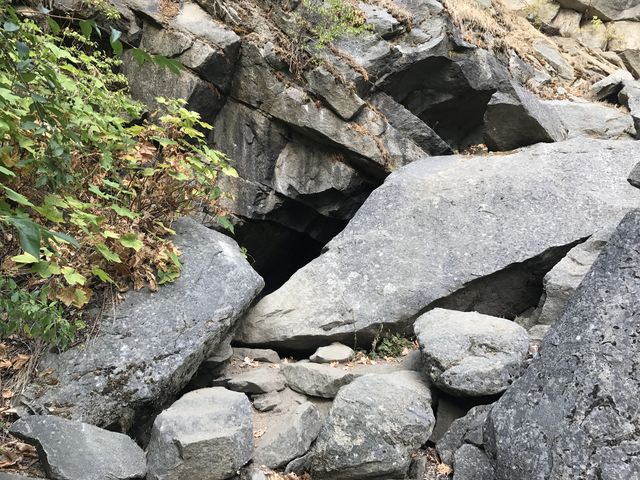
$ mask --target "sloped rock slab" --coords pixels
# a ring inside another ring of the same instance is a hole
[[[298,271],[277,291],[263,298],[242,320],[235,338],[245,344],[269,344],[301,349],[322,345],[333,339],[351,345],[355,334],[359,342],[376,334],[382,325],[407,326],[431,304],[467,287],[470,282],[479,286],[483,277],[500,273],[532,258],[544,258],[550,253],[554,263],[577,241],[590,235],[596,230],[640,203],[640,192],[625,180],[640,155],[640,144],[633,141],[605,141],[576,139],[560,143],[535,145],[508,155],[432,157],[412,164],[391,175],[369,198],[346,228],[326,246],[323,254]],[[485,309],[473,295],[464,305],[447,306],[454,309],[475,310],[496,316],[515,315],[538,303],[539,294],[506,310],[502,296]],[[511,279],[500,289],[493,288],[486,278],[487,295],[511,295],[515,285]],[[530,294],[532,289],[526,285],[523,292]]]
[[[339,391],[330,411],[329,416],[311,451],[311,470],[313,478],[350,480],[361,479],[388,479],[403,478],[410,465],[412,451],[426,442],[432,431],[435,421],[431,407],[431,392],[419,373],[405,371],[391,374],[367,375],[359,378]]]
[[[54,416],[30,416],[19,420],[13,424],[11,430],[12,434],[37,447],[40,459],[49,478],[56,480],[131,480],[144,478],[146,473],[146,464],[144,452],[131,438],[123,434],[108,431],[91,425]]]
[[[136,416],[143,410],[159,410],[186,385],[201,363],[225,337],[229,330],[262,288],[263,282],[245,260],[235,242],[222,234],[209,230],[191,219],[180,219],[174,226],[177,234],[174,240],[182,252],[183,272],[178,280],[154,293],[145,290],[128,292],[124,301],[102,318],[100,334],[85,345],[73,348],[58,355],[50,354],[41,361],[41,369],[51,368],[53,373],[43,380],[57,379],[55,386],[45,383],[33,385],[27,395],[29,405],[46,407],[57,413],[100,426],[119,426],[124,432],[130,428]]]
[[[534,360],[526,372],[493,407],[485,426],[485,449],[494,460],[496,480],[519,478],[537,480],[562,478],[599,479],[623,479],[640,478],[640,458],[637,453],[640,442],[638,412],[640,408],[637,386],[640,381],[637,338],[640,317],[640,209],[626,215],[567,306],[563,315],[552,327],[544,341],[540,356]]]
[[[220,387],[214,387],[193,391],[185,395],[157,417],[154,423],[148,448],[148,480],[224,480],[233,476],[237,470],[250,460],[253,452],[253,435],[251,405],[245,394],[229,391]]]

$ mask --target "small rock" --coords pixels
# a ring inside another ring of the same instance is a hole
[[[484,451],[474,445],[466,444],[460,447],[456,452],[454,458],[454,473],[453,480],[493,480],[495,479],[493,466]]]
[[[512,321],[473,312],[461,312],[436,308],[419,317],[414,326],[421,348],[426,373],[436,386],[453,395],[464,396],[481,396],[497,394],[505,390],[517,376],[528,352],[529,340],[526,330]]]
[[[253,465],[251,465],[242,469],[240,475],[240,480],[267,480],[266,474],[258,468]]]
[[[560,77],[571,82],[575,77],[575,71],[571,65],[564,56],[560,53],[556,47],[546,40],[538,40],[533,43],[533,50],[545,61],[553,67],[553,68]]]
[[[260,367],[239,374],[233,375],[229,378],[226,384],[228,389],[239,392],[259,394],[282,390],[285,388],[284,378],[280,373],[279,369],[267,367]]]
[[[478,446],[482,446],[483,442],[483,426],[487,416],[493,404],[476,406],[470,409],[467,415],[452,422],[450,427],[445,434],[436,444],[436,449],[442,462],[452,465],[454,461],[454,453],[464,444],[472,444]]]
[[[421,352],[417,349],[413,349],[406,356],[402,357],[400,362],[403,370],[410,370],[420,372],[424,371],[423,367],[422,358]]]
[[[355,92],[352,86],[345,83],[337,78],[323,67],[318,67],[305,74],[309,90],[324,100],[333,111],[344,120],[350,120],[364,107],[365,103]]]
[[[263,412],[267,412],[276,409],[279,411],[288,411],[292,408],[307,401],[307,397],[288,388],[285,388],[280,391],[275,391],[263,394],[253,396],[253,405],[256,410]]]
[[[309,358],[311,362],[318,363],[347,362],[352,359],[355,354],[354,350],[347,346],[337,342],[335,342],[328,346],[318,348],[314,354]]]
[[[544,338],[548,331],[549,331],[550,325],[535,325],[529,329],[528,332],[531,341],[541,343]]]
[[[37,447],[40,459],[49,478],[57,480],[102,480],[106,478],[117,480],[143,479],[146,472],[144,452],[131,438],[124,434],[108,431],[91,425],[54,416],[29,416],[16,421],[11,428],[11,434]]]
[[[635,187],[640,188],[640,161],[639,163],[635,165],[635,166],[629,175],[628,180],[629,183]]]
[[[251,404],[244,394],[230,391],[220,387],[215,387],[189,392],[155,418],[147,452],[148,480],[223,480],[233,476],[237,470],[250,460],[253,452],[253,434]]]
[[[617,70],[617,71],[592,85],[589,91],[591,97],[598,101],[604,100],[617,95],[623,88],[627,82],[632,82],[633,78],[632,74],[625,70]]]
[[[254,463],[272,468],[277,468],[285,465],[292,460],[305,454],[317,436],[322,426],[322,418],[317,407],[309,401],[298,406],[291,412],[285,416],[277,417],[277,423],[269,426],[264,435],[256,440],[256,447],[253,459]]]
[[[280,363],[280,358],[277,352],[273,350],[269,349],[257,349],[251,348],[233,347],[233,356],[242,360],[248,358],[253,361],[263,362],[268,363]]]
[[[391,38],[401,33],[405,30],[404,26],[391,14],[384,8],[378,6],[360,2],[357,7],[363,12],[366,19],[366,23],[373,26],[377,34],[386,39]]]
[[[282,364],[282,373],[286,380],[287,385],[292,389],[298,392],[308,395],[326,398],[334,398],[341,387],[352,382],[358,375],[351,371],[340,367],[336,368],[325,364],[317,364],[304,361],[301,361],[296,363]]]

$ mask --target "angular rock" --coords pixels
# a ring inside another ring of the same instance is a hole
[[[565,58],[553,44],[545,40],[536,40],[533,44],[533,48],[536,54],[539,56],[553,68],[558,76],[568,81],[573,81],[575,78],[575,72],[573,68],[566,58]]]
[[[55,480],[103,480],[107,478],[115,480],[124,480],[143,479],[147,471],[144,452],[131,438],[123,434],[109,431],[91,425],[54,416],[29,416],[16,421],[11,427],[12,434],[37,448],[40,459],[48,477]]]
[[[535,320],[538,324],[551,325],[560,317],[566,305],[597,257],[612,233],[612,229],[605,228],[596,233],[587,240],[570,250],[565,257],[544,276],[544,285],[545,293],[541,301],[540,313]]]
[[[579,32],[582,15],[581,13],[570,9],[560,9],[551,23],[551,26],[557,29],[562,36],[567,37],[574,37]]]
[[[253,369],[243,373],[233,375],[226,383],[226,387],[230,390],[240,392],[256,394],[272,392],[281,390],[285,388],[284,379],[278,368],[263,367]]]
[[[640,161],[631,171],[627,179],[630,184],[635,187],[640,188]]]
[[[377,478],[395,479],[404,477],[410,466],[412,452],[426,442],[430,435],[435,421],[431,407],[431,392],[418,373],[405,371],[383,375],[366,375],[341,389],[333,403],[327,420],[321,431],[311,452],[311,473],[314,479],[334,479],[339,478],[343,480]]]
[[[483,427],[487,417],[493,405],[481,405],[471,408],[467,414],[461,418],[454,420],[448,430],[436,444],[436,449],[441,461],[449,465],[453,465],[455,452],[462,446],[466,444],[470,444],[479,447],[483,446]]]
[[[374,28],[376,33],[385,39],[388,39],[398,35],[403,32],[404,32],[405,28],[396,18],[385,9],[379,6],[369,4],[362,2],[360,2],[357,7],[364,13],[367,24],[372,25]]]
[[[598,103],[583,101],[555,100],[549,100],[542,103],[555,111],[567,131],[568,138],[585,136],[602,139],[628,139],[634,135],[635,130],[631,116],[615,108]]]
[[[421,316],[416,320],[414,328],[423,356],[423,362],[426,374],[437,387],[450,394],[458,396],[485,396],[497,394],[505,390],[519,374],[526,358],[529,347],[529,340],[526,330],[512,321],[471,312],[461,312],[436,308]]]
[[[354,88],[343,83],[331,73],[321,66],[306,73],[307,87],[310,91],[326,102],[330,108],[344,120],[350,120],[364,107],[365,103],[355,92]]]
[[[618,20],[640,20],[640,4],[635,0],[559,0],[559,3],[564,7],[583,12],[588,11],[590,15],[595,16],[603,21]]]
[[[485,449],[493,460],[497,480],[524,478],[534,480],[551,478],[612,479],[637,478],[640,474],[640,460],[634,453],[640,443],[637,412],[640,408],[640,399],[634,386],[640,382],[637,354],[637,327],[640,320],[640,282],[637,275],[640,270],[640,210],[634,210],[626,215],[567,306],[563,315],[552,327],[544,342],[540,356],[534,360],[525,373],[494,406],[485,424]]]
[[[631,117],[633,121],[635,129],[635,138],[640,140],[640,82],[635,81],[633,82],[628,82],[618,94],[618,101],[629,109]]]
[[[269,349],[234,347],[233,350],[233,357],[242,360],[248,358],[253,361],[276,364],[280,363],[280,358],[277,352],[273,350]]]
[[[479,448],[473,445],[465,444],[456,451],[454,458],[454,473],[453,480],[495,480],[493,467],[485,452]]]
[[[474,310],[487,314],[513,317],[539,303],[541,277],[575,244],[640,203],[640,191],[627,183],[626,178],[640,154],[640,144],[632,141],[606,141],[576,139],[561,143],[537,145],[508,155],[433,157],[413,164],[392,175],[373,193],[344,230],[327,245],[322,255],[298,271],[277,291],[265,297],[242,319],[235,339],[243,343],[279,345],[294,349],[305,349],[335,341],[352,344],[354,333],[361,342],[374,337],[382,325],[407,326],[430,305],[439,300],[451,309]],[[539,276],[529,277],[532,258],[538,262]]]
[[[144,25],[140,48],[150,54],[162,55],[169,58],[177,56],[189,49],[193,43],[194,38],[180,31],[163,28],[147,21]]]
[[[242,255],[236,243],[226,236],[208,229],[191,219],[183,218],[173,224],[177,234],[173,240],[182,252],[182,274],[175,282],[164,286],[156,294],[145,290],[127,292],[123,301],[102,318],[101,332],[87,344],[72,348],[60,354],[47,354],[40,363],[43,369],[51,368],[53,372],[26,392],[31,404],[43,406],[77,419],[101,426],[118,426],[124,431],[129,430],[139,415],[159,410],[187,384],[209,352],[224,339],[237,319],[261,290],[263,283]],[[57,378],[55,385],[50,378]]]
[[[314,354],[310,357],[310,361],[316,363],[346,362],[350,360],[354,357],[355,353],[353,349],[347,346],[337,342],[335,342],[328,346],[318,348]]]
[[[298,406],[283,417],[278,417],[277,423],[270,425],[265,434],[256,440],[256,447],[252,462],[258,465],[262,465],[272,468],[282,467],[292,460],[305,454],[309,449],[312,443],[316,438],[322,426],[322,418],[316,406],[308,401]]]
[[[468,412],[469,408],[460,402],[460,399],[442,394],[438,396],[437,406],[434,412],[436,421],[432,434],[429,440],[434,443],[438,442],[449,429],[454,421],[465,416]]]
[[[296,363],[282,364],[282,373],[286,380],[287,386],[298,392],[308,395],[325,398],[331,398],[335,397],[339,389],[345,385],[350,383],[358,376],[353,371],[338,367],[337,368],[326,365],[301,361]]]
[[[633,81],[633,77],[627,70],[618,70],[612,74],[593,84],[590,88],[589,93],[591,97],[598,101],[614,98],[617,100],[618,93],[624,88],[626,84]]]
[[[228,391],[221,386],[193,391],[186,394],[155,418],[147,451],[148,480],[223,480],[234,476],[238,469],[249,461],[253,453],[253,434],[251,405],[245,394]]]
[[[255,395],[252,398],[254,408],[259,411],[264,412],[274,410],[283,412],[287,412],[299,405],[307,401],[307,397],[288,388],[282,389],[284,390],[271,392],[265,394]]]

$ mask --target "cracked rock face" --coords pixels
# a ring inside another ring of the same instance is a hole
[[[569,478],[620,480],[640,477],[640,460],[637,453],[640,442],[638,412],[640,408],[637,386],[640,381],[638,350],[638,328],[640,317],[640,209],[626,215],[586,276],[559,320],[552,327],[544,341],[540,356],[492,408],[485,426],[485,448],[494,460],[496,480],[523,478],[534,480]]]
[[[27,394],[29,405],[50,407],[52,412],[101,426],[119,427],[126,432],[141,413],[159,410],[188,383],[198,367],[225,337],[235,322],[262,288],[263,282],[243,257],[236,243],[227,237],[204,227],[191,219],[181,219],[173,225],[178,235],[173,239],[182,252],[183,271],[180,278],[156,294],[145,290],[128,292],[124,301],[102,319],[100,334],[85,345],[70,349],[58,355],[50,354],[43,359],[40,367],[53,370],[41,385],[35,384]],[[46,379],[57,378],[58,383],[52,385]]]
[[[263,298],[242,320],[235,339],[245,344],[268,344],[303,350],[335,340],[352,344],[354,333],[360,342],[373,335],[385,324],[400,328],[407,326],[433,303],[461,291],[474,280],[498,298],[484,308],[475,296],[464,299],[464,306],[449,303],[446,308],[472,310],[496,316],[514,316],[537,303],[540,296],[528,302],[511,302],[514,312],[499,309],[512,294],[513,280],[494,288],[486,277],[561,247],[561,256],[574,244],[640,203],[640,192],[627,182],[627,177],[640,155],[640,143],[577,139],[553,144],[539,144],[508,155],[433,157],[416,162],[391,175],[369,198],[343,232],[330,242],[322,255],[295,273],[279,290]]]

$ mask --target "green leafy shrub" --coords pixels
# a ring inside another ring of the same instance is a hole
[[[159,99],[164,111],[151,113],[150,121],[128,127],[129,120],[139,118],[143,107],[127,96],[126,79],[117,71],[121,60],[102,52],[83,34],[67,29],[54,28],[47,34],[32,20],[19,18],[13,8],[0,4],[0,181],[0,334],[23,332],[65,347],[83,324],[73,319],[99,289],[110,284],[122,292],[129,287],[157,289],[160,284],[175,280],[180,274],[179,252],[167,236],[171,233],[170,224],[176,217],[190,213],[196,205],[225,221],[216,203],[221,191],[215,186],[218,173],[236,174],[221,153],[207,147],[203,130],[212,128],[180,101]]]
[[[402,356],[407,349],[411,349],[415,347],[412,341],[396,333],[384,335],[385,336],[378,335],[374,338],[369,356],[373,358],[397,357]]]

